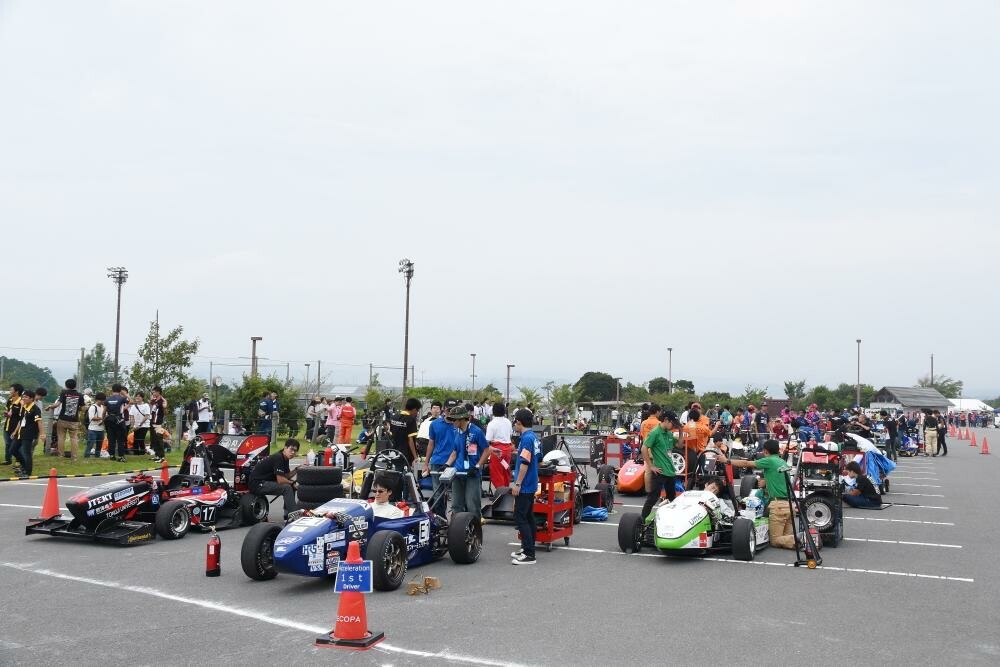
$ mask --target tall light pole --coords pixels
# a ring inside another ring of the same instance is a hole
[[[475,394],[475,382],[476,376],[475,369],[476,359],[477,353],[470,353],[472,360],[472,376],[471,374],[472,382],[472,393]]]
[[[933,352],[930,356],[930,384],[931,388],[934,388],[934,356]]]
[[[122,286],[128,280],[128,270],[124,267],[108,267],[107,271],[107,275],[117,286],[117,298],[116,321],[114,363],[114,379],[116,383],[119,378],[119,357],[120,323],[121,301]]]
[[[406,290],[405,315],[404,334],[404,352],[403,375],[403,394],[405,395],[407,385],[409,360],[408,359],[408,339],[410,304],[410,287],[414,272],[414,263],[408,259],[404,258],[399,261],[398,272],[404,275]]]
[[[673,392],[672,391],[672,347],[668,347],[668,394]]]
[[[257,342],[262,340],[262,337],[258,336],[252,336],[251,339],[252,346],[251,363],[251,378],[257,379],[258,367],[257,346]]]
[[[516,366],[513,364],[506,364],[506,394],[505,403],[509,408],[510,384],[510,369]]]
[[[309,380],[310,374],[310,363],[304,363],[306,370],[306,375],[304,385],[306,392],[309,392],[310,386]]]
[[[861,394],[860,371],[860,350],[862,338],[856,339],[857,347],[857,372],[856,395],[856,405],[860,411],[861,406]]]

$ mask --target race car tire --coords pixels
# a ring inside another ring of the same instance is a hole
[[[843,536],[843,519],[841,518],[835,522],[833,529],[829,532],[823,533],[820,534],[821,546],[828,546],[832,548],[838,548]]]
[[[402,583],[406,573],[408,563],[406,546],[401,534],[391,530],[378,530],[370,537],[365,550],[365,559],[373,561],[373,586],[376,590],[385,591],[397,590]]]
[[[185,536],[191,527],[191,515],[186,503],[180,500],[172,500],[163,504],[156,513],[154,523],[157,534],[164,539],[179,539]]]
[[[735,559],[749,562],[753,561],[756,550],[756,532],[754,522],[751,520],[743,517],[739,517],[734,520],[732,535],[732,552]]]
[[[252,526],[266,520],[269,514],[269,502],[266,496],[249,493],[245,493],[240,497],[239,504],[240,517],[243,525]]]
[[[832,530],[836,523],[836,519],[837,515],[835,511],[834,501],[831,497],[824,495],[814,495],[805,499],[803,503],[803,511],[806,516],[810,526],[821,532],[826,532]]]
[[[305,502],[317,502],[324,503],[334,498],[345,496],[342,483],[338,482],[337,484],[309,485],[300,484],[297,493],[297,498]]]
[[[685,456],[679,452],[675,451],[671,451],[669,455],[671,458],[674,468],[676,476],[684,475],[687,469],[687,461]]]
[[[577,488],[575,495],[573,513],[573,524],[579,524],[582,520],[582,514],[584,507],[583,498],[578,489]]]
[[[741,478],[739,490],[739,499],[747,498],[757,485],[757,480],[756,476],[752,474],[749,474]]]
[[[601,482],[597,484],[596,489],[601,492],[601,496],[603,505],[608,511],[610,513],[614,508],[615,488],[613,484]]]
[[[241,565],[244,572],[248,577],[256,581],[263,581],[270,580],[276,577],[277,573],[273,563],[273,555],[274,543],[281,530],[281,526],[265,523],[261,523],[252,527],[245,537],[241,549]]]
[[[472,513],[460,512],[453,517],[448,527],[448,548],[451,559],[458,564],[471,564],[477,561],[481,553],[483,541],[481,521]]]
[[[613,466],[605,464],[597,468],[597,478],[599,483],[611,483],[616,477],[616,472]]]
[[[342,481],[342,475],[343,471],[341,467],[307,466],[297,468],[296,479],[300,486],[335,485],[340,485]]]
[[[643,526],[642,517],[637,513],[626,513],[620,518],[618,528],[618,541],[620,549],[625,553],[639,553],[642,547],[642,534]]]

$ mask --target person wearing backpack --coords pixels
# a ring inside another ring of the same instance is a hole
[[[90,458],[92,450],[95,458],[100,459],[100,455],[103,441],[105,436],[105,426],[104,424],[105,412],[104,402],[107,396],[102,392],[98,392],[95,396],[94,401],[87,411],[88,420],[87,443],[84,452],[84,458]]]
[[[112,394],[105,399],[106,413],[104,423],[109,445],[108,449],[110,457],[120,462],[126,462],[126,439],[127,435],[126,408],[128,400],[122,385],[117,383],[112,386]]]

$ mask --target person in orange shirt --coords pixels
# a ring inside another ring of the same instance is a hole
[[[649,433],[660,424],[660,417],[662,409],[659,405],[653,403],[649,405],[649,415],[645,420],[641,422],[640,429],[640,436],[642,441],[644,442]]]
[[[700,406],[691,408],[688,417],[688,421],[682,428],[681,436],[686,464],[684,485],[686,489],[691,489],[690,482],[693,477],[695,467],[697,463],[698,456],[706,447],[710,439],[721,425],[717,422],[714,427],[709,426],[707,418],[700,414]]]
[[[351,444],[351,438],[356,414],[356,410],[353,404],[352,396],[345,397],[345,403],[341,409],[339,418],[340,426],[337,442],[339,444]]]

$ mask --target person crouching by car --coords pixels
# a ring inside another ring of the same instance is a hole
[[[855,487],[844,492],[843,501],[854,508],[877,508],[882,506],[881,496],[871,480],[865,475],[857,462],[853,461],[845,465],[845,471],[848,477],[855,481]]]
[[[490,447],[483,431],[476,425],[471,423],[470,411],[467,406],[456,406],[448,414],[455,428],[453,435],[454,448],[446,465],[455,467],[456,472],[452,482],[452,513],[471,512],[477,520],[481,519],[482,478],[481,473],[490,456]]]
[[[514,430],[520,435],[519,439],[514,472],[515,480],[511,487],[511,493],[515,497],[514,518],[521,537],[521,549],[511,554],[513,565],[535,564],[535,539],[536,529],[533,512],[534,497],[538,487],[538,465],[541,452],[538,440],[532,430],[533,416],[529,410],[521,409],[514,413]]]
[[[645,521],[655,504],[659,501],[661,490],[665,491],[668,500],[673,502],[676,492],[676,478],[672,460],[670,454],[677,442],[673,432],[680,428],[679,418],[673,411],[668,410],[661,413],[659,426],[651,430],[642,445],[642,458],[646,463],[649,480],[647,487],[648,494],[640,514]]]
[[[794,527],[789,500],[789,491],[784,470],[788,464],[779,456],[779,442],[769,438],[764,444],[765,457],[757,460],[728,460],[724,455],[717,458],[720,463],[731,463],[734,468],[755,468],[763,471],[768,502],[770,540],[770,544],[780,548],[795,549]]]
[[[256,464],[252,470],[249,485],[251,492],[258,496],[273,495],[279,494],[283,496],[284,507],[283,516],[287,520],[289,513],[296,510],[296,497],[294,483],[295,471],[289,471],[289,461],[297,455],[300,445],[296,439],[288,439],[281,450]]]

